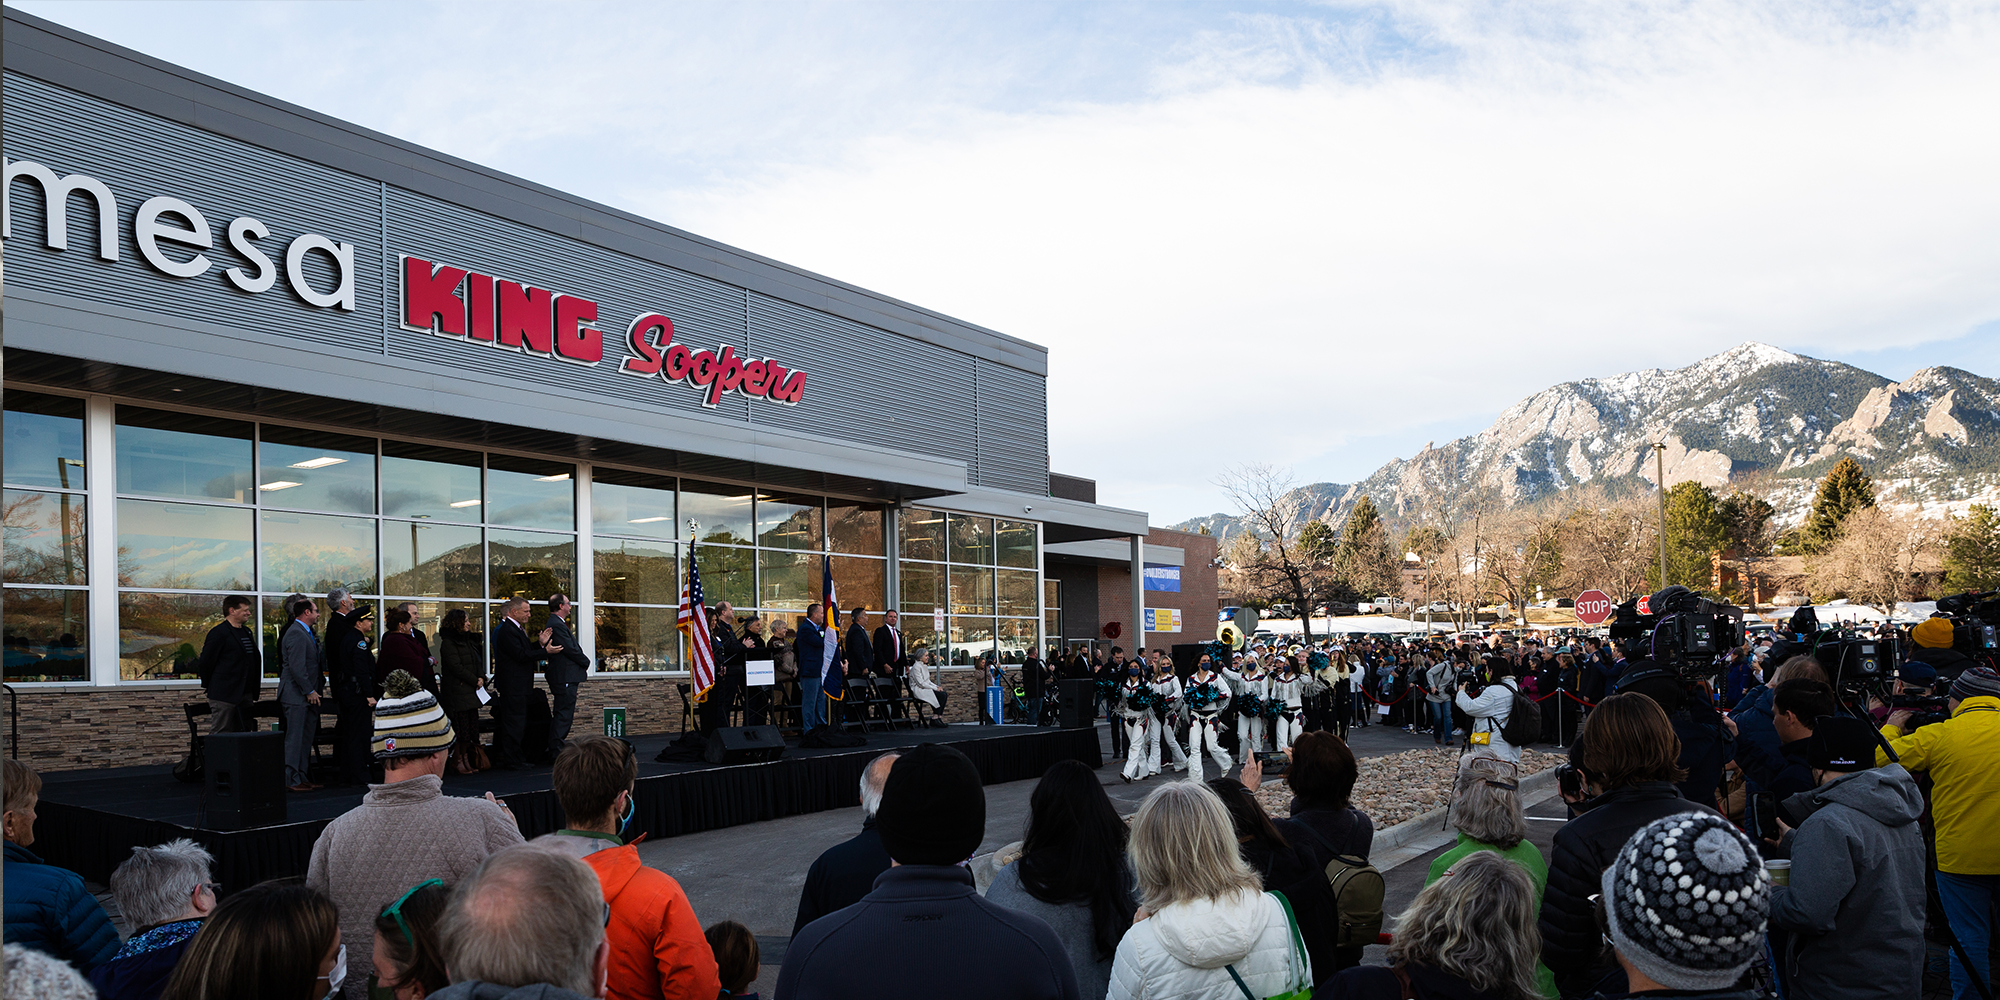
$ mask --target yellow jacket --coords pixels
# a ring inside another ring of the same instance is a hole
[[[2000,828],[2000,697],[1976,696],[1962,700],[1952,718],[1905,734],[1897,726],[1885,725],[1880,731],[1907,770],[1928,772],[1933,780],[1931,794],[1939,871],[1961,875],[2000,874],[2000,853],[1989,849],[1993,831]],[[1887,753],[1877,749],[1877,766],[1890,762]]]

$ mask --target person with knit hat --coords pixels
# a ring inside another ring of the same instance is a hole
[[[866,1000],[950,996],[958,1000],[1079,1000],[1073,964],[1055,932],[1041,918],[989,902],[978,893],[965,862],[977,851],[985,835],[986,802],[978,770],[961,751],[926,742],[902,754],[891,768],[877,813],[876,828],[893,863],[862,901],[813,921],[791,939],[774,993],[789,1000]]]
[[[409,672],[397,670],[386,679],[384,696],[374,705],[373,755],[384,764],[385,782],[371,785],[360,805],[332,821],[314,842],[306,883],[329,896],[340,910],[344,940],[372,941],[374,915],[413,886],[432,877],[455,883],[475,870],[491,852],[524,841],[515,817],[490,791],[482,798],[445,797],[441,780],[455,732],[437,700]],[[344,994],[354,1000],[366,998],[373,960],[367,949],[351,949]]]
[[[1950,685],[1947,704],[1951,717],[1910,731],[1912,710],[1893,710],[1880,731],[1888,746],[1875,750],[1878,767],[1894,760],[1911,772],[1927,772],[1931,779],[1931,807],[1934,824],[1938,891],[1950,928],[1983,978],[1989,963],[1992,907],[2000,896],[2000,848],[1994,831],[2000,830],[2000,674],[1988,667],[1978,666],[1964,670]],[[1968,1000],[1976,993],[1955,951],[1950,969],[1955,1000]]]
[[[1764,949],[1771,890],[1755,845],[1726,819],[1709,812],[1690,812],[1667,816],[1642,826],[1625,844],[1600,880],[1603,927],[1627,980],[1626,997],[1673,990],[1675,996],[1749,1000],[1763,996],[1757,989],[1736,989],[1736,984]]]
[[[1772,890],[1771,925],[1787,943],[1778,956],[1789,996],[1810,1000],[1833,997],[1914,1000],[1921,987],[1924,956],[1926,850],[1918,824],[1925,802],[1913,777],[1899,764],[1875,767],[1876,733],[1866,722],[1850,717],[1830,715],[1820,718],[1801,743],[1816,786],[1785,801],[1787,815],[1804,817],[1798,829],[1786,832],[1779,845],[1792,860],[1790,883]]]
[[[1909,654],[1909,659],[1927,664],[1947,683],[1975,663],[1969,657],[1953,648],[1954,632],[1951,619],[1944,617],[1932,617],[1912,628],[1911,637],[1916,648]]]

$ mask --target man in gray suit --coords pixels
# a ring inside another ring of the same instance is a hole
[[[309,781],[308,765],[320,722],[319,706],[324,676],[324,653],[312,626],[318,621],[319,611],[311,598],[295,595],[286,610],[294,618],[280,639],[281,672],[278,696],[284,719],[286,771],[289,791],[304,792],[322,787]]]
[[[551,757],[558,755],[567,741],[574,719],[579,684],[587,677],[591,664],[590,658],[582,652],[568,621],[573,607],[566,595],[558,593],[549,597],[548,639],[545,648],[549,654],[544,673],[552,698],[549,746]]]

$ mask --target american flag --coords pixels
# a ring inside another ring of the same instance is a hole
[[[832,573],[830,557],[822,556],[823,572],[823,601],[827,635],[824,647],[822,669],[822,693],[831,700],[844,700],[845,686],[834,666],[840,636],[839,623],[839,607]]]
[[[700,700],[716,682],[717,668],[699,574],[691,544],[689,554],[689,571],[680,598],[677,621],[677,628],[687,635],[692,648],[692,679],[695,697]]]

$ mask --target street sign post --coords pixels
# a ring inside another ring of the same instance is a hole
[[[1593,626],[1601,624],[1612,615],[1613,603],[1607,594],[1596,588],[1585,591],[1576,598],[1574,610],[1578,621],[1584,625]]]

